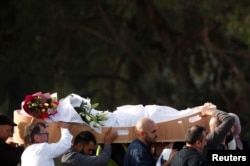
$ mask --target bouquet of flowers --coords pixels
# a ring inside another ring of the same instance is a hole
[[[43,119],[48,117],[57,113],[57,107],[59,103],[55,97],[51,97],[50,93],[44,93],[38,92],[36,93],[31,95],[27,95],[25,98],[23,105],[23,110],[28,114],[35,118]]]
[[[91,105],[89,98],[85,99],[80,96],[75,94],[71,94],[57,102],[57,96],[55,96],[56,93],[51,95],[48,93],[37,92],[37,93],[30,95],[26,96],[22,106],[24,111],[28,114],[35,118],[42,119],[48,122],[55,121],[61,121],[75,123],[87,123],[90,127],[94,128],[98,128],[104,125],[102,123],[108,119],[106,112],[100,111],[94,109],[99,105],[98,103]]]

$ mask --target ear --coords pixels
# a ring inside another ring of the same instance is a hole
[[[144,130],[143,132],[142,130],[140,133],[140,136],[144,136],[145,134]]]
[[[197,147],[200,147],[202,145],[202,141],[198,140],[195,142],[195,143]]]

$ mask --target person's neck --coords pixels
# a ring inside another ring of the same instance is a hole
[[[4,144],[6,140],[1,138],[0,137],[0,141],[1,145],[3,142]]]
[[[150,145],[144,140],[140,138],[138,138],[144,145],[150,147],[152,145]]]
[[[196,150],[201,152],[202,150],[198,147],[193,145],[187,144],[186,145],[187,148],[191,148],[196,149]]]

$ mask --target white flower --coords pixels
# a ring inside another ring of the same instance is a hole
[[[90,110],[91,110],[91,103],[89,98],[83,98],[83,102],[87,109]]]
[[[92,122],[89,122],[90,127],[93,128],[98,128],[102,126],[98,123],[94,121],[90,121]]]
[[[93,109],[91,108],[95,108],[100,104],[96,103],[92,105],[91,106],[90,99],[88,98],[83,98],[81,103],[79,107],[75,107],[75,109],[78,113],[82,119],[84,121],[88,124],[93,128],[98,128],[102,126],[103,126],[104,121],[108,119],[107,115],[108,114],[102,111],[94,112],[90,111]]]

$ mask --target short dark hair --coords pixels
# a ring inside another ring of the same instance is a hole
[[[87,144],[92,141],[92,143],[93,141],[95,145],[96,143],[96,139],[94,135],[95,134],[93,134],[89,131],[83,131],[79,133],[76,137],[74,143],[74,145],[79,144],[77,143]]]
[[[197,140],[202,140],[203,138],[203,131],[206,131],[206,128],[202,126],[197,125],[193,125],[195,126],[191,126],[187,131],[186,136],[186,142],[190,144],[194,144]]]
[[[28,146],[35,143],[34,137],[35,135],[40,133],[40,126],[45,128],[47,127],[45,123],[43,122],[34,122],[36,123],[32,123],[28,124],[25,128],[24,135],[24,142],[25,146]]]

